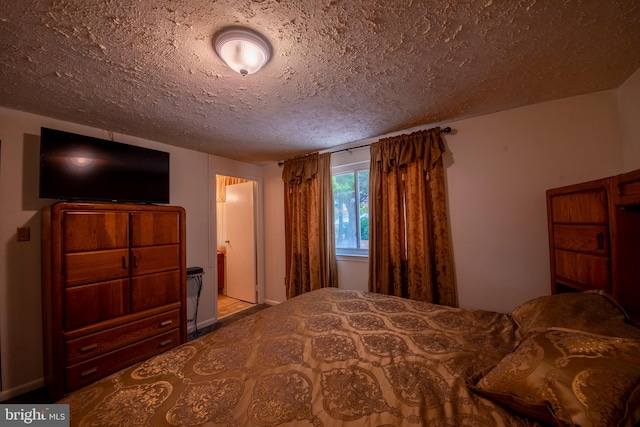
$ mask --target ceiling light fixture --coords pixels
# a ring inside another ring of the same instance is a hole
[[[258,71],[269,61],[271,54],[271,47],[268,41],[260,34],[250,29],[242,27],[230,27],[219,32],[215,38],[215,50],[222,60],[233,70],[243,75],[252,74]]]

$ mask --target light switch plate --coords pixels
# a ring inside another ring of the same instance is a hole
[[[17,230],[17,240],[20,241],[30,241],[30,227],[18,227]]]

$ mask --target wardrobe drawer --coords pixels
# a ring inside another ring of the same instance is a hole
[[[177,346],[180,342],[180,334],[179,329],[175,329],[168,332],[119,349],[71,366],[67,367],[65,371],[66,383],[66,390],[70,391],[90,383],[98,379],[155,355]]]
[[[66,364],[70,365],[76,363],[80,362],[141,340],[175,328],[180,323],[180,314],[179,310],[171,311],[109,329],[104,331],[67,341],[65,345]]]
[[[134,277],[131,282],[131,312],[133,313],[156,307],[158,307],[180,301],[180,292],[181,288],[180,283],[180,270],[172,271]]]
[[[608,255],[609,251],[609,241],[608,230],[606,226],[594,225],[563,225],[557,224],[553,226],[554,244],[556,248],[576,251],[587,252],[602,255]]]

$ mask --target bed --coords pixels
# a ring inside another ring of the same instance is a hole
[[[249,316],[153,358],[130,367],[66,396],[60,403],[70,404],[71,425],[90,426],[177,425],[244,426],[503,426],[570,425],[634,426],[640,418],[640,330],[630,324],[623,310],[607,295],[599,291],[543,297],[527,302],[509,314],[453,308],[372,293],[322,288],[302,295]]]

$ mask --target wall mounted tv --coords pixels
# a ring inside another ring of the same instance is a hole
[[[169,153],[155,150],[41,127],[40,156],[40,170],[39,193],[40,198],[80,201],[98,201],[169,204]]]

